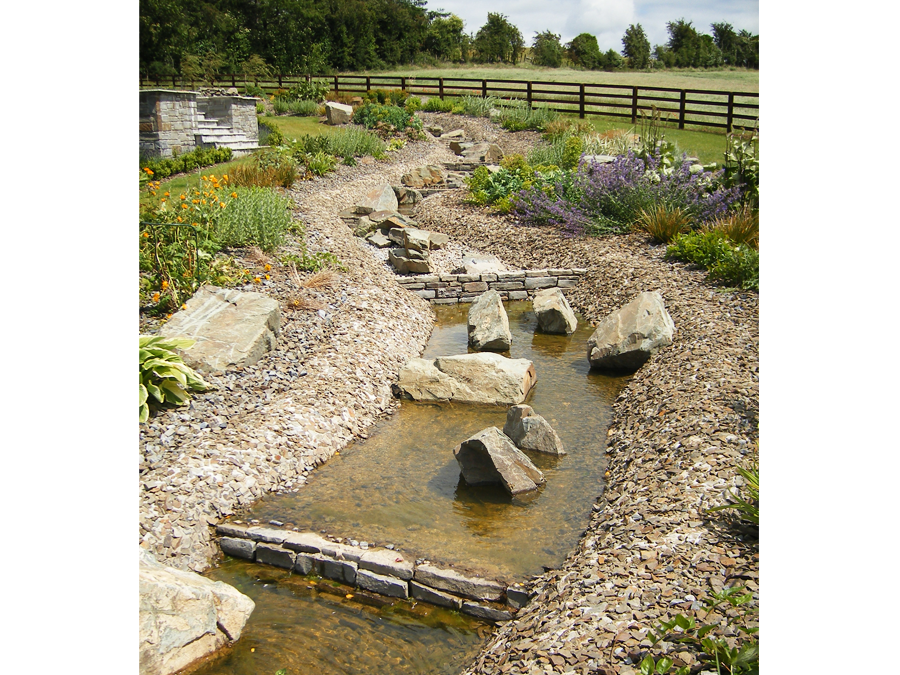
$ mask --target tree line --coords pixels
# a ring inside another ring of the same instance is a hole
[[[665,67],[717,67],[725,65],[759,68],[759,38],[745,30],[736,31],[730,23],[711,24],[712,35],[701,33],[687,20],[667,22],[668,38],[667,44],[651,46],[641,25],[630,25],[622,38],[623,50],[600,52],[596,37],[584,32],[565,45],[552,31],[537,32],[528,50],[521,31],[502,14],[489,12],[486,23],[473,34],[465,34],[463,20],[451,13],[427,10],[427,0],[212,0],[139,0],[140,74],[147,76],[181,76],[188,79],[208,79],[228,74],[264,77],[273,74],[322,74],[334,71],[376,70],[401,65],[437,65],[443,62],[466,63],[519,63],[526,60],[540,66],[559,67],[565,64],[588,69],[641,69]]]

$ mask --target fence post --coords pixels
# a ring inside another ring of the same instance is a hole
[[[406,91],[407,87],[407,78],[405,77],[401,77],[401,89],[402,91]]]
[[[236,76],[234,72],[230,75],[232,75],[232,87],[236,88]]]
[[[370,76],[366,76],[366,92],[368,93],[370,90],[371,85],[370,80]]]
[[[638,106],[638,87],[632,87],[632,115],[631,124],[637,124]]]
[[[307,73],[305,77],[305,79],[308,85],[311,81],[311,74]]]
[[[530,108],[532,105],[533,96],[532,93],[532,82],[528,80],[527,85],[527,102]]]
[[[734,100],[734,93],[729,93],[728,98],[727,121],[727,133],[732,133],[733,129]]]
[[[579,117],[583,119],[585,116],[585,85],[582,83],[579,90]]]
[[[444,80],[441,76],[441,78],[439,78],[439,96],[440,100],[444,100]]]
[[[283,77],[281,73],[279,73],[278,78],[278,84],[280,90],[282,87],[282,77]]]
[[[486,98],[487,96],[487,80],[482,80],[482,98]]]
[[[339,87],[338,76],[334,75],[333,79],[334,83],[334,91],[337,92],[339,91]]]
[[[686,107],[686,90],[681,90],[680,106],[679,117],[679,129],[684,129],[685,125]]]
[[[176,78],[173,74],[172,81],[173,89],[177,88],[176,83]]]

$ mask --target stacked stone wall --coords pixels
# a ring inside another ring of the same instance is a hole
[[[533,297],[537,290],[556,287],[563,289],[576,287],[587,269],[576,268],[562,269],[525,270],[475,274],[451,274],[407,276],[396,279],[400,285],[435,304],[451,304],[472,302],[487,290],[496,290],[503,300],[526,300]]]
[[[181,154],[194,149],[197,124],[197,94],[193,92],[158,90],[144,90],[140,92],[139,104],[140,126],[140,149],[142,154],[150,156],[170,157],[174,154]]]

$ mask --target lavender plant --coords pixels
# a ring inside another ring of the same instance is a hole
[[[725,188],[721,181],[721,172],[691,172],[689,162],[682,160],[671,167],[665,166],[659,151],[640,158],[630,151],[609,164],[598,164],[582,159],[574,172],[566,172],[552,185],[538,185],[521,191],[510,200],[514,211],[524,224],[556,226],[571,236],[625,232],[638,218],[642,210],[649,211],[661,205],[669,209],[679,209],[700,225],[724,214],[741,196],[740,187]]]

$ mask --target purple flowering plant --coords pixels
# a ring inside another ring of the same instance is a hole
[[[740,200],[741,190],[739,186],[725,187],[722,181],[722,171],[691,173],[689,162],[683,160],[671,168],[665,167],[659,151],[642,158],[630,152],[606,164],[598,164],[582,158],[574,172],[566,172],[554,183],[537,184],[514,195],[511,200],[513,210],[522,224],[555,226],[570,236],[626,232],[644,208],[648,210],[660,205],[670,208],[679,208],[693,217],[698,224],[711,221],[724,214],[732,204]]]

